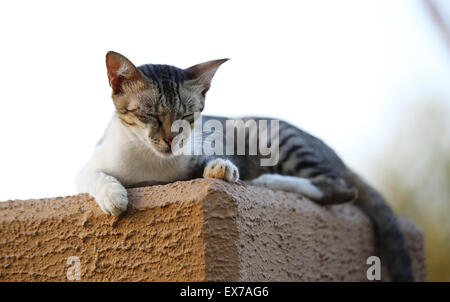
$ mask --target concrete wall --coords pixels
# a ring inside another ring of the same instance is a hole
[[[80,258],[81,281],[321,281],[366,281],[367,257],[376,255],[373,232],[370,221],[352,204],[327,207],[322,207],[298,195],[239,184],[232,185],[218,180],[201,179],[129,190],[130,206],[126,214],[119,218],[104,215],[87,194],[57,198],[0,203],[0,281],[67,281],[68,257],[75,256]],[[426,275],[422,232],[407,219],[399,219],[411,252],[416,280],[424,280]],[[382,271],[383,280],[388,280],[384,267]]]

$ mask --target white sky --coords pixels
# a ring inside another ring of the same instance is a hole
[[[161,63],[184,67],[209,60],[227,57],[231,58],[217,73],[207,97],[206,113],[220,115],[265,115],[288,120],[324,139],[353,167],[364,170],[363,163],[370,160],[390,134],[391,127],[400,114],[408,114],[408,104],[429,96],[450,101],[450,56],[420,1],[409,0],[397,1],[310,1],[100,1],[28,1],[0,2],[1,56],[2,60],[0,76],[1,97],[0,140],[0,200],[50,197],[75,193],[74,177],[87,159],[101,136],[113,112],[105,66],[105,55],[108,50],[115,50],[125,55],[136,64]]]

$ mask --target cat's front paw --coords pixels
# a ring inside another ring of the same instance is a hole
[[[109,215],[118,216],[127,209],[128,202],[127,193],[126,189],[117,181],[113,181],[104,186],[101,192],[97,195],[95,199],[97,203],[104,213],[109,214]]]
[[[231,161],[222,159],[216,159],[209,162],[205,168],[203,174],[203,178],[215,178],[225,180],[229,182],[235,182],[239,180],[239,173],[238,169]]]

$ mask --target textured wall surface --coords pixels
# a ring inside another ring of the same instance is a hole
[[[298,195],[239,184],[232,185],[218,180],[200,179],[184,182],[129,190],[130,205],[128,211],[120,219],[104,215],[87,194],[57,198],[0,203],[0,281],[67,281],[66,273],[70,266],[67,262],[68,257],[75,256],[80,258],[81,281],[320,281],[366,281],[366,258],[372,255],[376,255],[373,232],[370,222],[354,205],[348,204],[336,206],[322,207]],[[411,252],[416,280],[425,280],[425,264],[422,232],[408,220],[400,218],[400,222]],[[389,280],[383,267],[383,280]]]

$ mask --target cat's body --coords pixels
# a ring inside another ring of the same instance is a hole
[[[398,228],[395,216],[379,194],[348,168],[330,148],[320,140],[285,122],[279,121],[279,135],[269,143],[279,143],[279,162],[275,165],[264,166],[260,164],[261,154],[251,155],[173,155],[171,150],[175,135],[170,127],[175,120],[186,120],[192,128],[199,122],[191,114],[203,111],[206,91],[216,70],[225,60],[210,61],[184,70],[164,65],[144,65],[137,68],[123,56],[110,52],[107,56],[108,74],[113,91],[113,99],[117,110],[113,117],[103,138],[97,146],[92,157],[77,177],[77,187],[80,192],[87,192],[94,196],[102,211],[117,216],[125,210],[128,202],[125,188],[166,183],[201,177],[211,177],[233,182],[241,179],[253,184],[302,194],[321,204],[333,204],[354,201],[374,222],[380,254],[387,263],[392,279],[398,281],[413,281],[408,251]],[[257,132],[245,131],[245,151],[249,150],[249,142],[257,142],[259,127]],[[212,120],[219,121],[225,130],[226,118],[202,116],[202,123]],[[256,121],[262,118],[251,118]],[[224,154],[226,142],[224,138]]]

